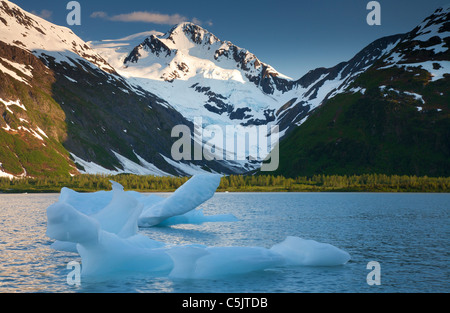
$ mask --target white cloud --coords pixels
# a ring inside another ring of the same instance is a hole
[[[156,13],[154,12],[140,11],[124,14],[120,14],[112,16],[109,16],[106,12],[99,11],[91,13],[90,18],[100,18],[112,21],[129,22],[140,22],[157,24],[166,25],[173,25],[189,21],[189,19],[179,14],[172,14],[172,15]],[[200,25],[203,23],[198,19],[194,17],[191,21],[196,24]],[[211,26],[212,22],[208,20],[207,25]]]
[[[135,34],[127,36],[122,38],[109,40],[102,40],[105,41],[125,41],[127,42],[133,40],[137,38],[144,37],[150,37],[151,35],[155,35],[160,36],[164,34],[160,32],[155,30],[150,30],[152,31],[148,31]]]
[[[171,25],[186,22],[187,18],[182,16],[178,14],[171,15],[155,13],[147,12],[135,12],[127,14],[121,14],[110,17],[109,19],[113,21],[130,22],[140,22],[160,24]]]
[[[93,12],[90,16],[92,18],[107,18],[108,16],[106,12],[98,11],[97,12]]]
[[[192,20],[192,23],[199,25],[203,24],[202,23],[200,20],[194,17]]]

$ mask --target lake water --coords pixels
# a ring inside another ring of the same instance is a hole
[[[140,230],[154,239],[175,244],[186,244],[197,243],[212,246],[256,246],[269,248],[289,236],[295,236],[335,245],[351,254],[352,260],[345,265],[336,267],[300,267],[278,268],[244,275],[212,280],[175,280],[136,273],[124,276],[115,276],[99,279],[82,279],[81,286],[69,286],[66,279],[71,270],[66,267],[70,261],[82,262],[78,254],[56,251],[50,248],[51,240],[45,236],[46,226],[46,208],[57,200],[58,194],[40,194],[0,195],[0,292],[51,292],[136,293],[140,292],[163,293],[336,293],[420,292],[450,292],[449,250],[450,230],[449,226],[450,194],[308,193],[218,193],[202,207],[206,215],[234,213],[239,222],[208,223],[201,225],[180,225]],[[381,285],[370,286],[365,279],[371,271],[365,267],[372,261],[380,262]]]

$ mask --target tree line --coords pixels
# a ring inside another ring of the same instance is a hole
[[[268,175],[233,175],[223,176],[217,192],[321,192],[325,191],[360,192],[450,192],[450,177],[425,177],[376,174],[369,174],[365,175],[316,175],[309,177],[286,178],[282,176]],[[111,180],[115,181],[124,186],[125,190],[132,190],[142,192],[173,192],[186,182],[190,177],[172,177],[142,176],[127,174],[115,175],[117,176],[95,175],[79,175],[73,176],[25,178],[18,179],[0,178],[0,192],[7,193],[22,192],[60,192],[61,188],[65,187],[82,192],[90,192],[102,190],[111,190]]]

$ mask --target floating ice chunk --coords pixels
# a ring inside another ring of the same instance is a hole
[[[51,244],[51,248],[55,250],[60,251],[75,253],[78,253],[77,246],[77,244],[72,242],[68,242],[60,241],[57,240]]]
[[[351,258],[348,253],[336,247],[329,244],[317,242],[313,240],[307,240],[300,238],[290,236],[283,242],[272,247],[270,250],[279,254],[284,257],[287,265],[321,266],[333,266],[342,265],[348,262]]]
[[[209,253],[197,260],[194,273],[190,273],[191,278],[200,279],[224,277],[226,276],[243,274],[277,267],[283,264],[284,260],[282,256],[265,248],[259,247],[210,247],[205,250]],[[169,276],[174,277],[174,270]]]
[[[64,187],[61,191],[58,202],[66,203],[70,205],[82,213],[88,215],[92,215],[97,213],[105,207],[111,202],[113,197],[113,193],[105,191],[100,191],[92,193],[80,193],[68,188]]]
[[[185,223],[200,224],[207,222],[228,222],[237,221],[236,216],[229,214],[208,216],[204,215],[202,210],[194,210],[200,205],[212,197],[220,183],[221,175],[211,174],[200,174],[193,177],[168,198],[166,198],[156,195],[147,195],[132,191],[123,191],[123,187],[118,183],[111,181],[113,187],[113,191],[100,191],[92,193],[79,193],[68,188],[62,188],[59,201],[67,203],[79,211],[100,221],[106,228],[114,233],[118,231],[116,226],[114,231],[109,224],[117,222],[116,218],[112,220],[106,216],[116,215],[108,211],[112,210],[121,211],[121,207],[125,206],[129,208],[129,213],[124,212],[120,213],[126,215],[139,210],[137,205],[141,206],[141,213],[138,220],[138,226],[145,227],[154,226],[160,224],[165,226]],[[121,220],[130,218],[125,215]]]
[[[197,266],[197,260],[202,257],[209,254],[204,246],[183,246],[181,247],[173,247],[167,251],[173,262],[173,267],[169,275],[169,277],[175,278],[188,279],[194,278],[195,273]]]
[[[134,192],[125,192],[120,184],[112,182],[114,189],[110,192],[99,192],[91,194],[80,194],[66,188],[62,190],[59,201],[47,208],[47,236],[56,240],[54,247],[68,251],[77,251],[82,259],[82,276],[94,276],[128,272],[144,272],[168,276],[172,278],[195,279],[207,279],[241,274],[283,266],[333,266],[345,264],[351,258],[348,253],[331,245],[290,236],[283,242],[268,249],[260,247],[209,247],[201,245],[181,246],[172,246],[152,239],[138,232],[138,224],[143,208],[147,208],[144,220],[150,222],[146,225],[180,222],[184,218],[187,222],[207,220],[202,211],[194,209],[213,195],[220,181],[220,175],[200,175],[194,177],[181,187],[169,198],[147,196]],[[220,220],[232,217],[225,215],[211,217]]]
[[[183,247],[176,247],[166,251],[172,258],[174,265],[173,269],[168,276],[172,278],[195,279],[207,279],[247,273],[275,267],[283,264],[284,260],[281,255],[264,248],[256,247],[211,247],[207,248],[192,246],[187,246]]]
[[[138,234],[125,238],[113,233],[101,229],[101,225],[97,220],[78,211],[67,203],[57,203],[50,206],[47,210],[47,234],[50,238],[58,240],[56,247],[60,247],[69,252],[74,247],[69,243],[76,244],[76,248],[83,260],[82,275],[99,275],[124,271],[135,271],[158,272],[164,269],[169,272],[172,268],[172,263],[171,258],[161,249],[166,244],[150,239],[149,237]],[[136,224],[137,217],[133,220]],[[111,212],[117,212],[115,209]]]
[[[345,264],[350,258],[348,253],[328,244],[320,243],[295,237],[289,237],[283,242],[269,249],[258,247],[208,247],[199,245],[195,246],[170,246],[140,234],[125,238],[101,229],[98,221],[76,210],[66,203],[58,203],[49,207],[47,211],[48,219],[47,235],[54,239],[75,243],[82,260],[82,276],[96,276],[127,272],[143,272],[156,274],[167,275],[172,278],[197,279],[208,279],[241,274],[283,266],[301,265],[318,266],[333,266]]]
[[[61,191],[58,202],[47,209],[47,216],[48,222],[47,231],[56,225],[55,224],[52,219],[57,213],[61,214],[63,211],[65,206],[69,206],[76,211],[85,216],[91,216],[97,213],[107,206],[112,200],[113,196],[113,192],[100,191],[93,193],[80,193],[65,187]],[[77,252],[76,242],[70,242],[64,241],[52,236],[48,233],[49,237],[57,240],[50,246],[54,249],[60,251]],[[57,211],[61,209],[61,213]]]
[[[177,190],[168,198],[149,207],[145,208],[139,219],[139,227],[151,227],[159,224],[170,217],[182,215],[193,210],[213,196],[220,183],[221,175],[211,174],[200,174],[194,176]]]
[[[350,259],[350,255],[346,252],[332,245],[304,239],[297,237],[289,237],[283,242],[276,245],[270,249],[259,247],[213,247],[191,246],[175,247],[167,250],[173,261],[174,266],[168,277],[172,278],[195,279],[209,279],[236,275],[284,266],[338,266],[347,263]]]
[[[152,240],[144,235],[138,235],[124,239],[114,234],[102,231],[98,242],[91,244],[77,244],[78,251],[82,259],[82,276],[97,276],[128,272],[159,273],[166,275],[173,267],[173,263],[170,257],[163,248],[165,244]]]
[[[159,226],[167,226],[181,224],[189,224],[200,225],[204,223],[211,222],[235,222],[239,220],[233,215],[231,214],[209,215],[211,216],[205,215],[204,216],[203,209],[196,209],[198,210],[193,210],[189,212],[182,215],[172,217],[167,219],[159,224]]]
[[[154,215],[157,211],[161,216],[152,216],[153,220],[158,220],[164,226],[189,223],[200,224],[207,222],[230,222],[237,221],[236,217],[230,214],[205,216],[202,210],[195,210],[196,207],[212,197],[220,182],[220,175],[209,175],[205,174],[193,177],[175,192],[171,197],[167,198],[151,194],[147,195],[132,191],[125,191],[122,185],[112,181],[112,191],[100,191],[92,193],[79,193],[68,188],[62,188],[58,203],[65,204],[98,222],[101,229],[125,238],[138,234],[138,222],[145,207],[148,212],[152,210]],[[51,245],[56,250],[76,252],[76,244],[58,240]],[[148,215],[143,217],[147,219]]]
[[[100,223],[102,229],[111,233],[117,234],[121,237],[125,238],[133,236],[138,233],[138,226],[137,221],[142,211],[142,204],[129,194],[126,193],[121,185],[115,182],[111,182],[113,190],[113,197],[111,202],[99,212],[91,216]]]
[[[78,211],[68,204],[64,203],[56,203],[47,208],[47,229],[46,233],[48,237],[61,241],[79,243],[96,243],[98,240],[98,236],[100,229],[100,224],[94,219]]]

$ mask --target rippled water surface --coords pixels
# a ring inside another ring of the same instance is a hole
[[[46,208],[57,200],[58,194],[38,194],[0,195],[0,292],[153,292],[162,293],[259,292],[282,293],[313,292],[449,292],[449,232],[450,194],[383,194],[361,193],[218,193],[202,207],[206,215],[232,213],[238,218],[239,222],[208,223],[201,225],[179,225],[141,230],[145,234],[155,239],[174,244],[186,244],[195,243],[213,246],[256,246],[269,248],[290,235],[332,244],[350,253],[353,259],[346,265],[337,267],[309,267],[277,268],[261,272],[215,280],[175,280],[136,273],[104,277],[100,279],[82,278],[81,287],[67,285],[67,276],[71,270],[66,267],[70,261],[82,262],[78,254],[56,251],[50,248],[51,240],[45,236],[46,226]],[[370,271],[366,267],[369,261],[377,261],[381,266],[381,286],[368,286],[366,278]]]

